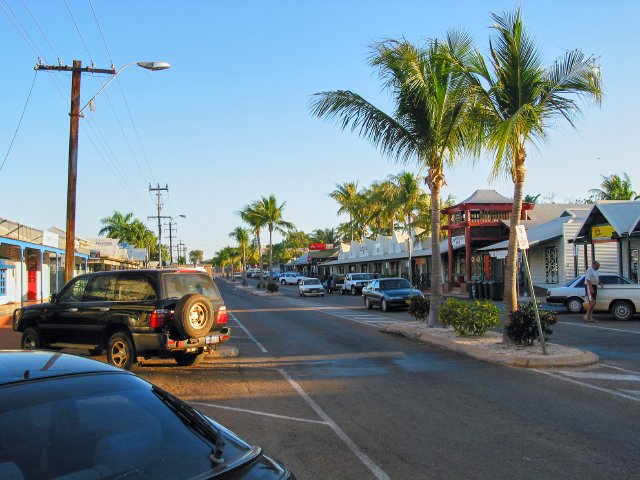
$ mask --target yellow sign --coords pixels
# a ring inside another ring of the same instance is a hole
[[[591,238],[593,242],[599,242],[608,241],[612,240],[614,234],[616,233],[614,229],[611,225],[606,224],[606,225],[591,226]]]

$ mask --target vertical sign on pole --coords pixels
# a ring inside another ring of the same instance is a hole
[[[537,301],[535,295],[531,274],[528,263],[527,252],[529,248],[529,244],[524,225],[517,225],[516,228],[518,247],[522,251],[524,268],[527,276],[533,302],[535,312],[535,316],[541,344],[542,348],[543,354],[547,355],[546,347],[543,333],[539,314]]]

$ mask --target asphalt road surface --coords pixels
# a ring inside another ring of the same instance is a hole
[[[640,467],[640,321],[615,322],[601,315],[597,324],[584,324],[577,315],[562,315],[552,341],[589,349],[601,355],[602,364],[589,368],[536,371],[496,366],[378,331],[385,323],[412,320],[406,312],[365,311],[360,297],[330,295],[320,298],[299,298],[295,286],[283,287],[278,295],[257,296],[255,288],[241,289],[238,283],[217,281],[230,312],[231,343],[241,351],[237,358],[209,359],[197,368],[180,368],[168,360],[149,360],[134,369],[138,374],[189,401],[250,442],[261,446],[270,454],[288,465],[300,479],[420,479],[501,478],[564,479],[638,478]],[[0,347],[17,346],[18,337],[7,329],[0,331]]]

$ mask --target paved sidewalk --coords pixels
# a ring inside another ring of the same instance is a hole
[[[489,332],[485,337],[471,338],[456,337],[450,330],[442,328],[428,328],[424,322],[405,322],[407,323],[390,324],[380,329],[384,333],[389,333],[401,335],[415,341],[434,345],[477,359],[495,364],[529,368],[548,368],[581,366],[599,363],[599,357],[592,352],[554,344],[547,343],[548,355],[543,355],[539,345],[529,347],[501,344],[502,335],[495,332]]]

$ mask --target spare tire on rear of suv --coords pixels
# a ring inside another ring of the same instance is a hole
[[[194,338],[203,337],[211,330],[214,320],[214,310],[211,302],[209,298],[200,294],[186,294],[178,301],[174,310],[174,325],[179,334],[185,337]]]

